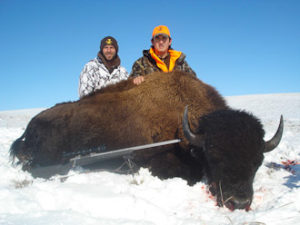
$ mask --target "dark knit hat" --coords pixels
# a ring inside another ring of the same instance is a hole
[[[118,44],[115,38],[111,37],[112,36],[108,36],[104,38],[101,40],[100,49],[101,53],[102,51],[104,47],[104,46],[109,45],[113,45],[115,47],[116,51],[117,54],[118,52]]]

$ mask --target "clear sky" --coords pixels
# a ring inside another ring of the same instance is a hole
[[[145,1],[139,0],[105,0],[0,0],[0,110],[8,110],[49,107],[61,102],[78,100],[78,86],[79,76],[84,64],[95,57],[99,49],[100,41],[105,36],[110,35],[116,38],[119,44],[119,55],[121,59],[121,63],[130,73],[133,62],[142,55],[142,49],[149,49],[152,31],[155,26],[162,24],[169,27],[173,39],[172,48],[184,52],[187,56],[186,60],[196,73],[199,79],[216,87],[222,95],[227,96],[270,93],[277,93],[300,92],[300,0],[174,0],[170,1],[158,0]]]

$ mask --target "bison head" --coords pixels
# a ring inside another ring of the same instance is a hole
[[[271,140],[266,142],[263,139],[264,135],[264,131],[260,122],[258,119],[246,112],[233,110],[220,110],[201,117],[199,121],[199,125],[195,133],[191,131],[188,120],[188,110],[186,106],[183,118],[183,128],[184,134],[191,145],[195,146],[198,152],[195,156],[200,155],[199,159],[204,165],[206,177],[212,194],[216,196],[217,202],[219,206],[225,206],[231,210],[238,209],[242,209],[249,210],[253,196],[253,181],[257,170],[262,163],[263,159],[263,154],[272,150],[278,145],[281,139],[283,130],[283,121],[282,116],[277,132]]]

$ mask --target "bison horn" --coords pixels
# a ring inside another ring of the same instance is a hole
[[[194,134],[190,129],[189,123],[188,120],[188,106],[186,106],[184,111],[183,120],[183,131],[185,136],[189,142],[191,144],[198,147],[203,147],[204,145],[204,141],[203,136]]]
[[[283,131],[283,116],[281,115],[280,119],[280,123],[278,128],[275,134],[272,138],[272,139],[266,142],[265,143],[264,153],[269,152],[276,148],[280,142],[282,137]]]

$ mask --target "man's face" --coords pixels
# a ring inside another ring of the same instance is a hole
[[[168,51],[170,44],[171,46],[172,38],[171,40],[168,36],[164,35],[159,35],[155,36],[152,40],[152,44],[157,51],[161,53],[166,53]]]
[[[116,50],[114,46],[112,45],[105,45],[102,51],[104,56],[106,59],[107,60],[112,60],[116,53]]]

